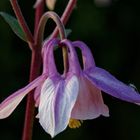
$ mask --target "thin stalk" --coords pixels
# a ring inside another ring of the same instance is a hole
[[[41,18],[39,24],[38,29],[35,36],[35,44],[39,46],[41,46],[43,41],[44,35],[45,26],[49,18],[53,20],[56,24],[57,26],[58,31],[59,29],[60,37],[61,39],[65,39],[66,37],[65,29],[64,26],[61,21],[60,18],[55,12],[49,11],[50,12],[46,12]],[[53,38],[52,36],[49,38]]]
[[[59,16],[54,12],[46,12],[42,17],[39,24],[36,36],[35,37],[36,44],[38,44],[38,46],[42,46],[41,45],[43,41],[45,27],[46,23],[50,17],[54,22],[55,22],[57,26],[56,26],[59,31],[60,36],[61,40],[65,39],[66,37],[65,29],[63,23],[61,21]],[[64,73],[66,73],[68,69],[68,56],[66,47],[62,47],[63,58],[64,68]],[[50,36],[50,38],[53,38],[53,36]]]
[[[32,138],[33,127],[34,117],[34,112],[35,108],[34,97],[33,95],[34,91],[32,91],[31,94],[28,94],[26,108],[25,120],[24,124],[23,135],[22,140],[31,140]],[[41,61],[41,56],[40,52],[33,52],[32,55],[31,67],[30,74],[30,81],[31,81],[37,77],[39,76],[40,72],[41,63],[42,59]]]
[[[67,5],[67,7],[66,7],[64,12],[62,16],[61,17],[61,22],[65,25],[70,17],[71,14],[75,6],[76,6],[77,0],[70,0]],[[55,28],[54,33],[53,31],[52,37],[57,37],[58,33],[59,32],[57,28]]]
[[[29,42],[29,44],[31,44],[35,41],[34,40],[33,36],[29,29],[23,16],[20,8],[18,4],[17,0],[10,0],[11,4],[16,16],[21,27],[24,32],[26,37]],[[35,48],[31,48],[34,46],[30,45],[29,46],[31,50]]]
[[[22,140],[31,140],[32,138],[33,129],[34,115],[35,106],[33,93],[35,92],[33,91],[32,90],[31,94],[28,94],[26,108],[25,120],[24,125]],[[32,52],[31,66],[30,71],[30,82],[35,79],[35,78],[39,76],[40,72],[41,65],[42,61],[41,56],[41,47],[36,45],[32,44],[33,45],[35,49]],[[34,34],[35,34],[38,27],[39,22],[44,10],[43,11],[44,7],[44,2],[43,0],[37,8],[36,7],[35,15],[35,19]]]
[[[44,4],[41,4],[45,2],[43,2],[41,3],[40,4],[36,9],[35,12],[35,17],[36,17],[35,21],[34,30],[34,39],[36,34],[40,20],[40,17],[41,19],[43,12],[44,14]]]
[[[69,0],[69,1],[66,8],[65,9],[65,10],[61,18],[61,22],[65,25],[67,22],[75,6],[76,6],[77,0]],[[68,61],[68,56],[66,47],[63,47],[62,50],[63,54],[64,68],[64,73],[67,72],[68,68],[67,69],[68,65],[68,63],[67,59]],[[55,29],[51,36],[53,39],[53,37],[57,37],[59,31],[58,28],[55,28]]]

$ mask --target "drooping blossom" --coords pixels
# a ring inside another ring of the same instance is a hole
[[[57,72],[56,67],[54,63],[53,53],[52,49],[54,48],[49,49],[50,53],[48,51],[48,53],[46,61],[49,67],[48,66],[47,71],[49,71],[49,75],[47,79],[42,86],[39,104],[39,112],[38,117],[41,124],[45,130],[47,132],[54,136],[58,133],[64,130],[67,127],[68,123],[70,127],[78,127],[81,123],[75,119],[80,120],[92,119],[97,117],[100,115],[108,116],[108,109],[106,105],[104,105],[102,97],[99,89],[98,89],[94,86],[91,87],[90,82],[82,77],[82,70],[78,61],[74,47],[73,47],[71,42],[67,40],[65,40],[60,43],[62,46],[62,44],[67,46],[69,50],[68,59],[69,57],[69,69],[67,73],[62,75],[61,75]],[[80,106],[77,105],[80,103]]]
[[[42,126],[47,133],[51,134],[52,137],[64,130],[67,126],[71,117],[71,112],[76,101],[79,89],[79,84],[77,74],[78,76],[78,72],[76,66],[78,62],[79,61],[75,61],[76,57],[75,58],[75,54],[72,50],[71,52],[71,56],[69,58],[69,69],[67,73],[62,75],[59,74],[56,68],[54,60],[53,52],[54,46],[59,44],[59,42],[55,40],[51,43],[56,43],[51,46],[51,48],[47,48],[48,52],[46,56],[45,51],[45,47],[43,53],[44,57],[44,61],[48,66],[44,68],[44,72],[48,70],[48,77],[43,84],[42,89],[41,87],[41,92],[39,104],[39,111],[38,115],[39,121]]]
[[[38,114],[37,116],[41,125],[47,133],[48,133],[53,137],[64,130],[65,130],[68,125],[73,128],[80,126],[82,121],[89,119],[93,119],[101,115],[105,116],[109,116],[108,107],[104,104],[101,93],[101,90],[109,94],[110,95],[123,100],[134,103],[140,103],[140,96],[132,87],[128,86],[123,83],[119,81],[108,72],[100,68],[96,67],[93,57],[89,49],[83,42],[79,41],[72,42],[68,40],[63,40],[61,41],[57,39],[51,39],[45,43],[43,49],[42,53],[43,59],[43,72],[41,76],[36,79],[24,88],[16,92],[10,96],[0,104],[0,119],[5,118],[9,116],[27,93],[33,89],[36,88],[34,96],[35,101],[38,108]],[[69,67],[68,72],[61,75],[57,70],[54,60],[53,51],[55,46],[62,46],[64,45],[67,46],[68,52],[68,61]],[[84,64],[83,70],[80,66],[75,49],[75,47],[79,47],[81,49],[83,58],[83,66]]]

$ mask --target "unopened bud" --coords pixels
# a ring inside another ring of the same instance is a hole
[[[49,9],[50,10],[54,10],[56,2],[56,0],[46,0],[46,4]]]

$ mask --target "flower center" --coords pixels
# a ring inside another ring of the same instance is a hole
[[[79,128],[83,122],[84,121],[73,119],[71,118],[69,121],[69,127],[74,129],[75,128]]]

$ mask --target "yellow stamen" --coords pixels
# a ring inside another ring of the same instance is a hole
[[[70,119],[69,122],[69,127],[72,128],[79,128],[83,122],[83,121],[78,120],[74,119]]]

